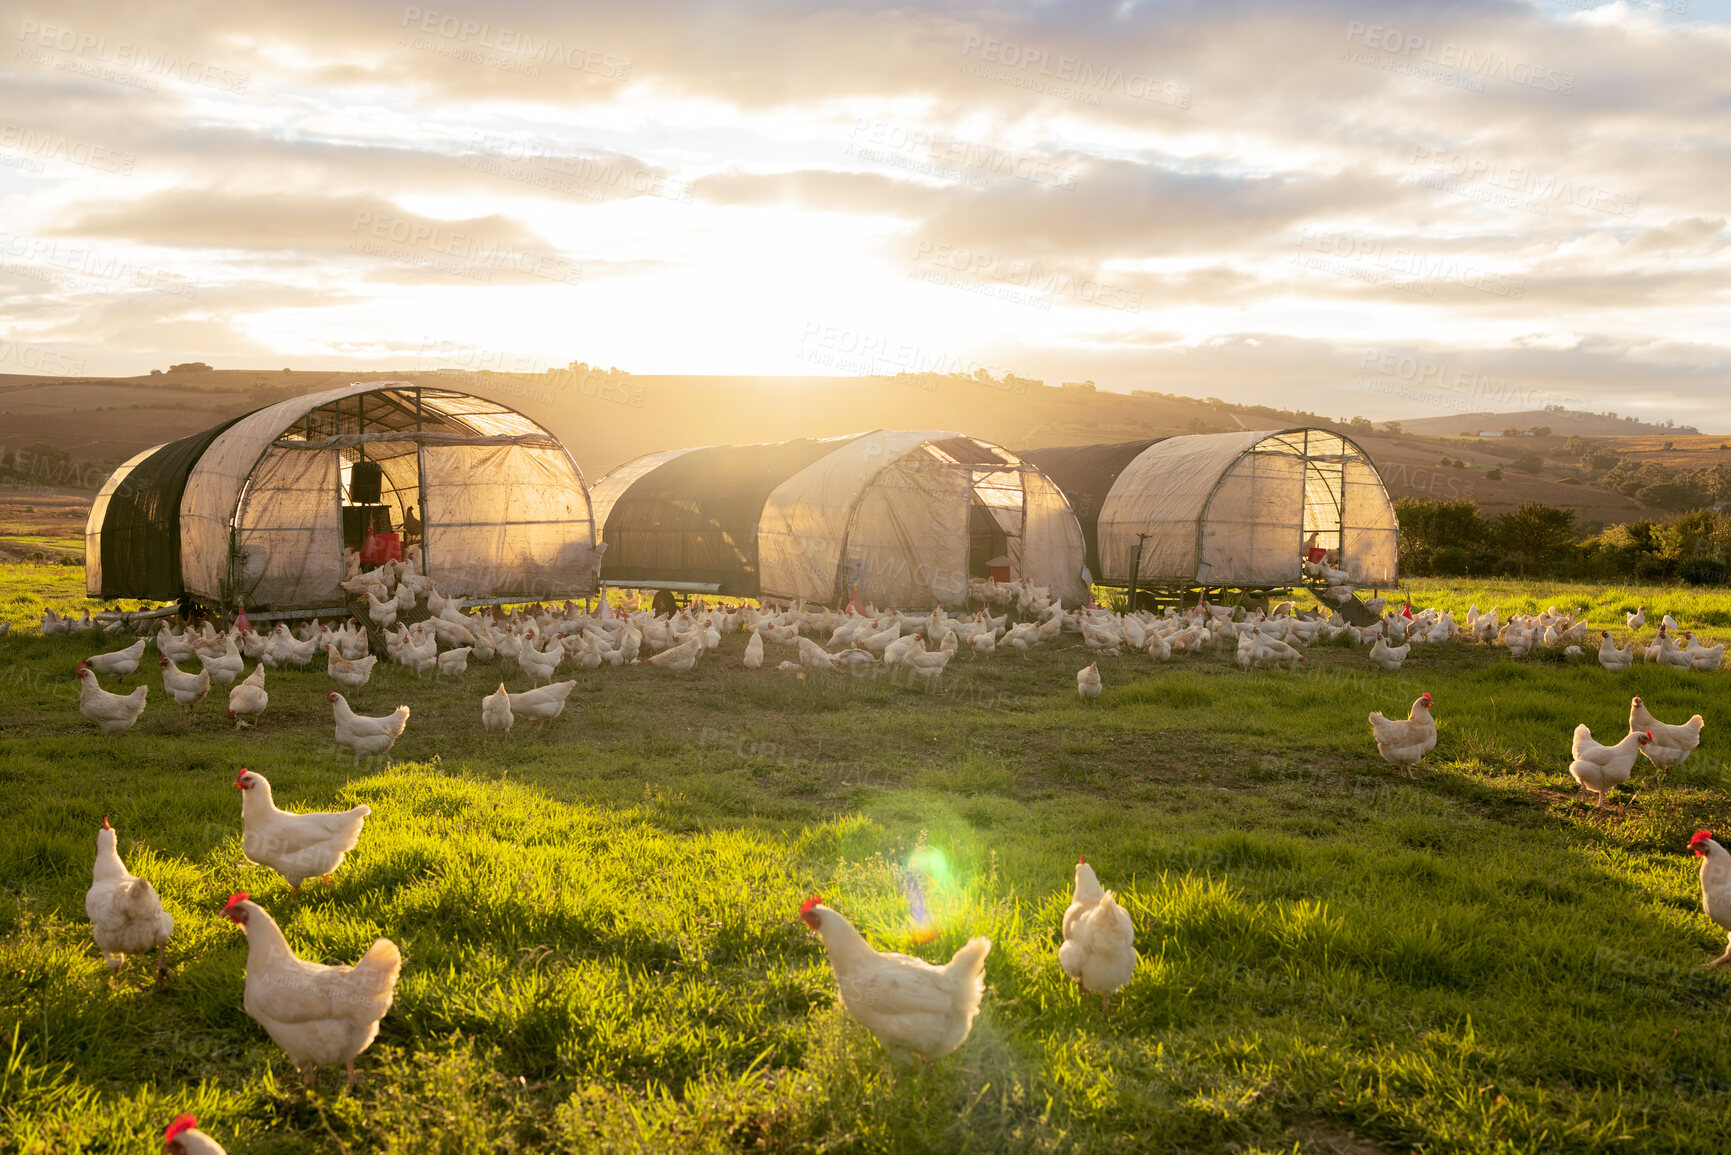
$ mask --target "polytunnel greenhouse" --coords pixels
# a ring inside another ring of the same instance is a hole
[[[1394,585],[1397,574],[1398,528],[1393,507],[1375,464],[1353,440],[1327,429],[1299,428],[1178,436],[1121,443],[1028,450],[1021,457],[1038,466],[1063,489],[1083,526],[1089,570],[1100,583],[1127,587],[1133,575],[1139,587],[1274,587],[1298,584],[1306,557],[1324,557],[1362,587]]]
[[[856,596],[877,606],[910,609],[965,605],[971,578],[1030,579],[1073,606],[1084,597],[1082,532],[1062,493],[1040,471],[1001,446],[951,432],[879,431],[867,434],[766,444],[685,449],[650,454],[622,464],[594,485],[594,513],[606,554],[601,576],[606,584],[837,604]]]
[[[588,492],[580,472],[561,442],[541,425],[501,404],[465,393],[398,382],[372,382],[296,397],[134,456],[109,478],[94,503],[86,529],[87,591],[92,596],[163,600],[189,595],[210,605],[266,610],[341,609],[345,554],[365,562],[403,559],[452,594],[474,598],[578,596],[595,590],[598,555]]]

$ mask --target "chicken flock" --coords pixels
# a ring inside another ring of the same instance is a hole
[[[388,660],[428,677],[464,677],[472,661],[527,674],[532,688],[511,693],[503,682],[478,702],[483,731],[508,734],[519,723],[547,727],[560,717],[576,682],[557,678],[561,669],[641,664],[679,675],[712,658],[725,636],[745,631],[744,669],[812,673],[871,667],[935,688],[952,662],[1026,657],[1033,646],[1078,638],[1094,659],[1075,676],[1079,698],[1097,705],[1106,684],[1099,663],[1129,654],[1163,662],[1222,649],[1243,669],[1301,668],[1309,645],[1347,636],[1377,671],[1400,671],[1416,648],[1456,641],[1503,646],[1514,659],[1557,648],[1567,661],[1585,657],[1586,621],[1551,608],[1539,615],[1454,614],[1370,600],[1378,621],[1360,628],[1337,613],[1305,614],[1289,602],[1263,612],[1201,603],[1184,611],[1117,613],[1093,606],[1069,610],[1032,583],[975,582],[966,612],[753,605],[693,605],[669,617],[614,607],[478,611],[394,563],[344,582],[365,603]],[[153,639],[164,692],[181,709],[195,711],[213,688],[227,689],[226,715],[240,728],[259,726],[269,706],[265,671],[325,662],[335,743],[360,758],[389,755],[412,718],[407,704],[377,718],[353,712],[345,695],[366,687],[379,659],[358,621],[252,630],[243,612],[233,628],[177,631],[166,623],[123,649],[91,656],[78,666],[81,714],[106,734],[121,734],[144,714],[149,687],[111,693],[99,681],[133,676]],[[320,1066],[343,1066],[353,1086],[356,1059],[376,1037],[404,959],[394,943],[381,937],[350,967],[299,959],[267,909],[241,890],[221,910],[248,938],[244,1007],[311,1082]],[[964,1044],[982,1004],[989,939],[973,938],[942,965],[874,948],[844,916],[813,895],[798,913],[825,948],[843,1010],[873,1033],[892,1056],[935,1062]],[[291,901],[308,879],[329,879],[359,842],[370,808],[304,814],[278,809],[265,776],[243,768],[232,783],[240,791],[244,857],[281,875]],[[1084,859],[1077,859],[1058,958],[1061,971],[1109,1014],[1111,996],[1130,983],[1138,962],[1132,918]],[[127,872],[105,818],[86,904],[94,941],[115,975],[129,954],[156,952],[159,983],[174,923],[148,882]],[[1626,735],[1601,743],[1584,724],[1574,731],[1568,771],[1601,806],[1643,755],[1661,773],[1681,764],[1699,744],[1704,719],[1663,723],[1635,696]],[[1724,645],[1705,646],[1666,615],[1650,642],[1639,639],[1645,607],[1629,616],[1626,646],[1601,629],[1598,661],[1612,673],[1644,661],[1702,673],[1720,668]],[[1438,744],[1432,694],[1422,693],[1403,718],[1368,715],[1378,755],[1409,775]],[[1727,935],[1727,950],[1708,966],[1731,963],[1731,854],[1703,829],[1693,836],[1705,912]],[[222,1151],[191,1116],[180,1116],[162,1137],[168,1152]],[[81,621],[44,615],[43,634],[98,631],[88,612]],[[399,620],[425,605],[423,621]]]

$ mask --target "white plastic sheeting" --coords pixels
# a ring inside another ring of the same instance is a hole
[[[690,448],[647,454],[623,463],[597,481],[589,491],[596,539],[603,537],[606,523],[615,503],[635,481],[667,462],[694,451]]]
[[[165,446],[157,445],[140,452],[122,463],[100,489],[87,520],[85,535],[85,567],[87,582],[87,596],[100,597],[102,588],[101,549],[101,529],[111,498],[128,477],[132,470]]]
[[[405,507],[419,500],[425,536],[424,571],[450,593],[468,596],[568,597],[593,590],[598,556],[588,494],[579,470],[554,437],[532,420],[498,403],[453,391],[403,382],[370,382],[290,399],[251,414],[218,435],[191,470],[181,504],[181,569],[189,593],[226,604],[242,601],[271,607],[322,608],[341,604],[342,508],[350,465],[362,455],[381,464],[394,524],[401,525]]]
[[[861,600],[910,610],[965,604],[969,577],[988,558],[973,556],[971,526],[977,527],[976,510],[985,510],[1017,577],[1026,576],[1073,606],[1088,594],[1082,578],[1084,544],[1080,528],[1063,494],[1043,474],[1005,449],[949,431],[881,431],[832,439],[837,447],[774,485],[765,501],[755,531],[758,596],[832,603],[847,596],[856,580]],[[592,492],[597,524],[604,537],[609,513],[630,487],[659,467],[692,451],[687,449],[647,455],[625,463],[597,482]]]
[[[1180,436],[1156,442],[1125,467],[1103,502],[1098,521],[1098,549],[1105,581],[1127,581],[1139,535],[1145,535],[1138,581],[1152,584],[1281,585],[1300,581],[1303,545],[1314,531],[1322,547],[1339,552],[1340,564],[1359,585],[1391,585],[1397,578],[1398,528],[1391,502],[1373,465],[1352,441],[1324,429],[1298,429]]]
[[[849,525],[863,484],[885,466],[918,448],[935,434],[917,431],[876,431],[862,436],[835,439],[838,448],[787,478],[769,494],[758,527],[758,572],[762,590],[791,591],[771,595],[826,603],[835,597]]]

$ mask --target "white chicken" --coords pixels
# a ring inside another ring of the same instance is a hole
[[[540,722],[544,727],[560,716],[575,685],[574,681],[567,680],[521,693],[508,695],[510,715],[513,721],[518,719]]]
[[[344,696],[336,691],[329,691],[326,698],[333,706],[336,743],[350,749],[357,765],[362,757],[388,753],[403,733],[410,715],[410,707],[402,704],[387,716],[359,716],[350,708]]]
[[[243,854],[252,863],[275,870],[290,884],[292,898],[306,878],[322,877],[328,885],[331,875],[358,841],[366,817],[371,814],[370,807],[362,804],[343,812],[290,813],[275,807],[270,783],[261,774],[242,768],[232,784],[242,791]]]
[[[502,733],[511,731],[514,722],[514,718],[511,707],[511,696],[506,689],[505,684],[501,682],[496,692],[485,697],[482,702],[482,727],[489,732]]]
[[[1705,911],[1711,920],[1727,933],[1727,949],[1723,954],[1704,965],[1710,968],[1717,968],[1731,961],[1731,853],[1713,839],[1711,830],[1695,831],[1689,847],[1701,860],[1699,875]]]
[[[1392,672],[1400,669],[1411,648],[1411,641],[1395,648],[1387,645],[1382,636],[1378,635],[1374,642],[1368,656],[1372,664],[1385,671]]]
[[[200,655],[199,659],[204,670],[209,674],[214,685],[230,686],[244,669],[244,658],[236,647],[233,635],[225,635],[223,639],[224,647],[222,654]]]
[[[332,679],[349,691],[357,690],[367,685],[378,659],[377,655],[369,654],[359,660],[348,660],[343,657],[334,643],[326,643],[327,663],[327,672]]]
[[[806,669],[825,671],[834,669],[834,657],[810,639],[800,636],[795,639],[801,665]]]
[[[1076,678],[1078,693],[1081,699],[1085,701],[1092,701],[1100,695],[1102,688],[1102,680],[1098,670],[1097,661],[1078,671]]]
[[[1606,671],[1615,673],[1626,671],[1632,667],[1636,652],[1633,638],[1627,648],[1619,648],[1609,631],[1601,631],[1602,641],[1598,653],[1599,662]]]
[[[190,708],[208,694],[211,684],[210,672],[202,668],[197,675],[181,671],[167,655],[160,655],[159,662],[165,691],[180,705]]]
[[[236,731],[245,726],[254,725],[267,707],[269,698],[265,688],[265,667],[261,662],[248,677],[230,690],[226,716],[236,720]]]
[[[1603,807],[1605,793],[1628,780],[1640,748],[1652,743],[1652,735],[1646,731],[1631,732],[1614,745],[1605,745],[1594,740],[1588,726],[1584,723],[1577,726],[1574,732],[1571,750],[1572,759],[1568,770],[1581,787],[1596,794],[1598,806]]]
[[[101,690],[94,672],[82,663],[75,670],[80,682],[79,713],[87,720],[92,722],[105,734],[118,734],[132,727],[145,709],[149,686],[141,684],[125,696]]]
[[[164,1155],[226,1155],[225,1149],[198,1128],[198,1119],[190,1114],[182,1114],[174,1119],[165,1130],[163,1137]]]
[[[1646,621],[1645,606],[1641,605],[1637,612],[1625,614],[1627,627],[1630,631],[1637,631],[1643,627]]]
[[[1116,901],[1114,892],[1103,890],[1092,867],[1079,857],[1075,872],[1072,902],[1066,910],[1062,922],[1063,942],[1059,954],[1060,968],[1085,991],[1101,995],[1103,1012],[1108,1013],[1110,995],[1128,983],[1138,962],[1134,944],[1134,928],[1128,913]]]
[[[1667,770],[1681,764],[1699,744],[1704,721],[1698,713],[1682,724],[1667,724],[1659,721],[1649,712],[1640,696],[1631,698],[1630,732],[1643,731],[1652,736],[1652,741],[1641,750],[1655,766],[1662,770]]]
[[[381,598],[369,587],[366,591],[367,607],[367,614],[381,630],[389,630],[396,622],[398,614],[398,607],[394,598]]]
[[[95,944],[102,953],[113,977],[125,963],[126,954],[141,954],[153,949],[158,952],[156,974],[159,983],[166,973],[165,948],[174,928],[174,919],[165,912],[159,898],[149,882],[130,874],[117,853],[117,835],[106,817],[97,833],[92,885],[85,896],[85,908]]]
[[[148,643],[147,639],[140,638],[130,646],[120,650],[88,657],[83,664],[99,675],[106,675],[117,678],[124,678],[136,671]]]
[[[307,962],[296,956],[273,919],[243,891],[231,897],[222,912],[243,929],[249,940],[243,1009],[261,1025],[303,1075],[308,1087],[314,1084],[318,1066],[345,1066],[350,1089],[356,1082],[355,1058],[369,1046],[378,1033],[379,1023],[391,1006],[402,959],[398,947],[388,939],[378,938],[354,966],[331,966]]]
[[[538,650],[531,644],[524,644],[518,656],[518,662],[523,671],[530,676],[532,685],[542,685],[550,683],[565,655],[563,640],[556,637],[542,650]]]
[[[764,647],[762,635],[754,631],[747,643],[743,658],[743,664],[746,669],[761,670],[764,657]],[[838,627],[838,633],[844,627]]]
[[[468,659],[473,649],[472,645],[453,648],[438,654],[436,661],[439,674],[445,676],[459,676],[466,672]]]
[[[688,641],[669,648],[649,658],[639,659],[640,663],[652,665],[675,672],[686,672],[694,668],[700,655],[703,651],[702,637],[695,637]]]
[[[1379,712],[1371,712],[1369,720],[1380,755],[1407,775],[1437,743],[1437,730],[1430,712],[1433,700],[1429,692],[1424,692],[1414,701],[1405,720],[1391,720]]]
[[[799,918],[820,935],[837,982],[842,1007],[857,1021],[870,1030],[894,1057],[913,1056],[929,1062],[946,1056],[967,1040],[984,992],[984,964],[992,943],[985,937],[973,937],[941,967],[907,955],[875,951],[847,920],[813,896],[802,905]]]

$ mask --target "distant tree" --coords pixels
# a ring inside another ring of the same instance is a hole
[[[1485,479],[1490,480],[1501,480],[1503,476],[1501,469],[1496,466],[1486,470],[1484,474]]]
[[[1644,486],[1631,495],[1643,505],[1671,511],[1686,510],[1701,504],[1699,491],[1690,485],[1674,480]]]
[[[1675,445],[1672,441],[1668,440],[1662,443],[1662,449],[1666,451],[1671,451]]]
[[[1516,458],[1511,467],[1521,472],[1538,475],[1543,472],[1543,460],[1538,454],[1528,453]]]
[[[1520,574],[1546,574],[1574,542],[1576,512],[1571,509],[1533,502],[1529,502],[1495,519],[1494,536],[1501,557]]]
[[[1435,553],[1450,548],[1473,552],[1488,539],[1490,526],[1480,513],[1476,502],[1469,499],[1444,500],[1423,498],[1399,498],[1394,505],[1400,532],[1399,559],[1401,569],[1417,573],[1429,572]]]
[[[169,372],[196,372],[211,371],[212,367],[208,364],[203,362],[192,362],[170,365]]]
[[[1548,426],[1541,425],[1532,427],[1529,431],[1532,436],[1541,437],[1549,437],[1552,433],[1552,429]]]
[[[1374,425],[1369,419],[1359,416],[1354,416],[1345,422],[1346,426],[1352,431],[1364,434],[1374,433]]]
[[[1398,436],[1402,434],[1402,427],[1401,422],[1392,420],[1383,423],[1383,428],[1386,433],[1393,436]]]

